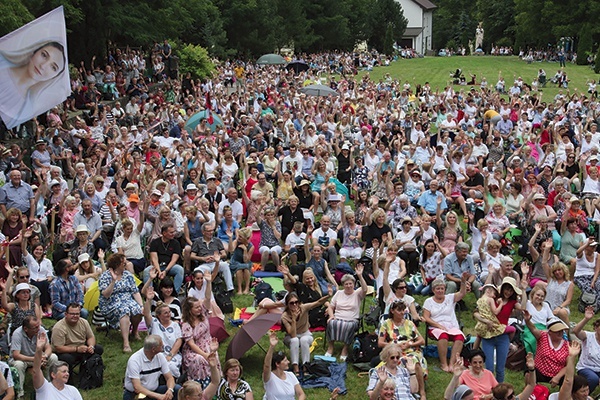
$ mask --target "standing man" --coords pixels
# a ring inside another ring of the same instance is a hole
[[[68,307],[64,319],[56,323],[52,331],[52,344],[59,360],[67,364],[69,368],[69,373],[72,373],[74,367],[80,364],[95,354],[103,355],[103,347],[97,344],[94,334],[87,320],[80,317],[80,312],[81,306],[76,303],[71,303]]]
[[[37,345],[37,339],[40,331],[46,333],[45,329],[41,327],[41,322],[37,317],[30,315],[23,320],[23,325],[15,330],[12,336],[11,345],[11,354],[10,365],[17,369],[19,376],[19,389],[18,398],[25,396],[23,391],[25,380],[26,370],[33,366]],[[58,362],[57,354],[53,354],[51,345],[46,341],[42,356],[41,365],[47,372],[52,366]]]
[[[181,386],[176,383],[170,371],[169,364],[165,357],[162,339],[157,335],[150,335],[145,338],[143,348],[132,354],[127,363],[127,367],[125,375],[123,400],[132,400],[137,398],[136,396],[141,394],[148,398],[152,399],[169,400],[176,399]],[[159,385],[159,379],[162,374],[167,384],[163,385]],[[216,361],[211,362],[211,369],[214,375],[216,368]],[[216,375],[220,378],[220,374],[216,370]],[[214,361],[214,353],[211,355]]]
[[[19,209],[23,214],[28,217],[30,221],[34,220],[36,208],[34,202],[34,195],[33,190],[30,185],[22,181],[22,175],[21,171],[15,169],[9,172],[9,181],[0,190],[0,210],[6,219],[7,214],[7,210],[13,207]]]

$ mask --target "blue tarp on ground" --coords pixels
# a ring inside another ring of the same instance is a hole
[[[322,388],[326,387],[330,392],[339,387],[339,394],[344,395],[347,393],[345,382],[347,366],[347,363],[330,363],[329,368],[331,373],[331,377],[323,377],[307,379],[300,382],[303,388]]]

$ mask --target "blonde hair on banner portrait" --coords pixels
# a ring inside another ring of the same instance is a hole
[[[43,113],[65,100],[71,92],[69,76],[65,22],[63,8],[60,7],[0,38],[0,116],[9,129],[29,120]]]

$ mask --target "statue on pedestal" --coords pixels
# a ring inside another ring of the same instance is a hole
[[[475,44],[475,48],[479,50],[482,46],[483,40],[484,35],[483,22],[480,22],[476,30]]]

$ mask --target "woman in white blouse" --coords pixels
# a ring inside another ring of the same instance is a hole
[[[40,243],[33,246],[31,254],[27,250],[27,246],[28,238],[32,235],[32,230],[26,230],[22,242],[22,253],[25,265],[28,269],[30,274],[29,279],[31,284],[38,288],[41,294],[40,299],[40,305],[44,313],[51,313],[51,303],[49,285],[54,278],[52,262],[46,257],[46,252],[44,246]]]

